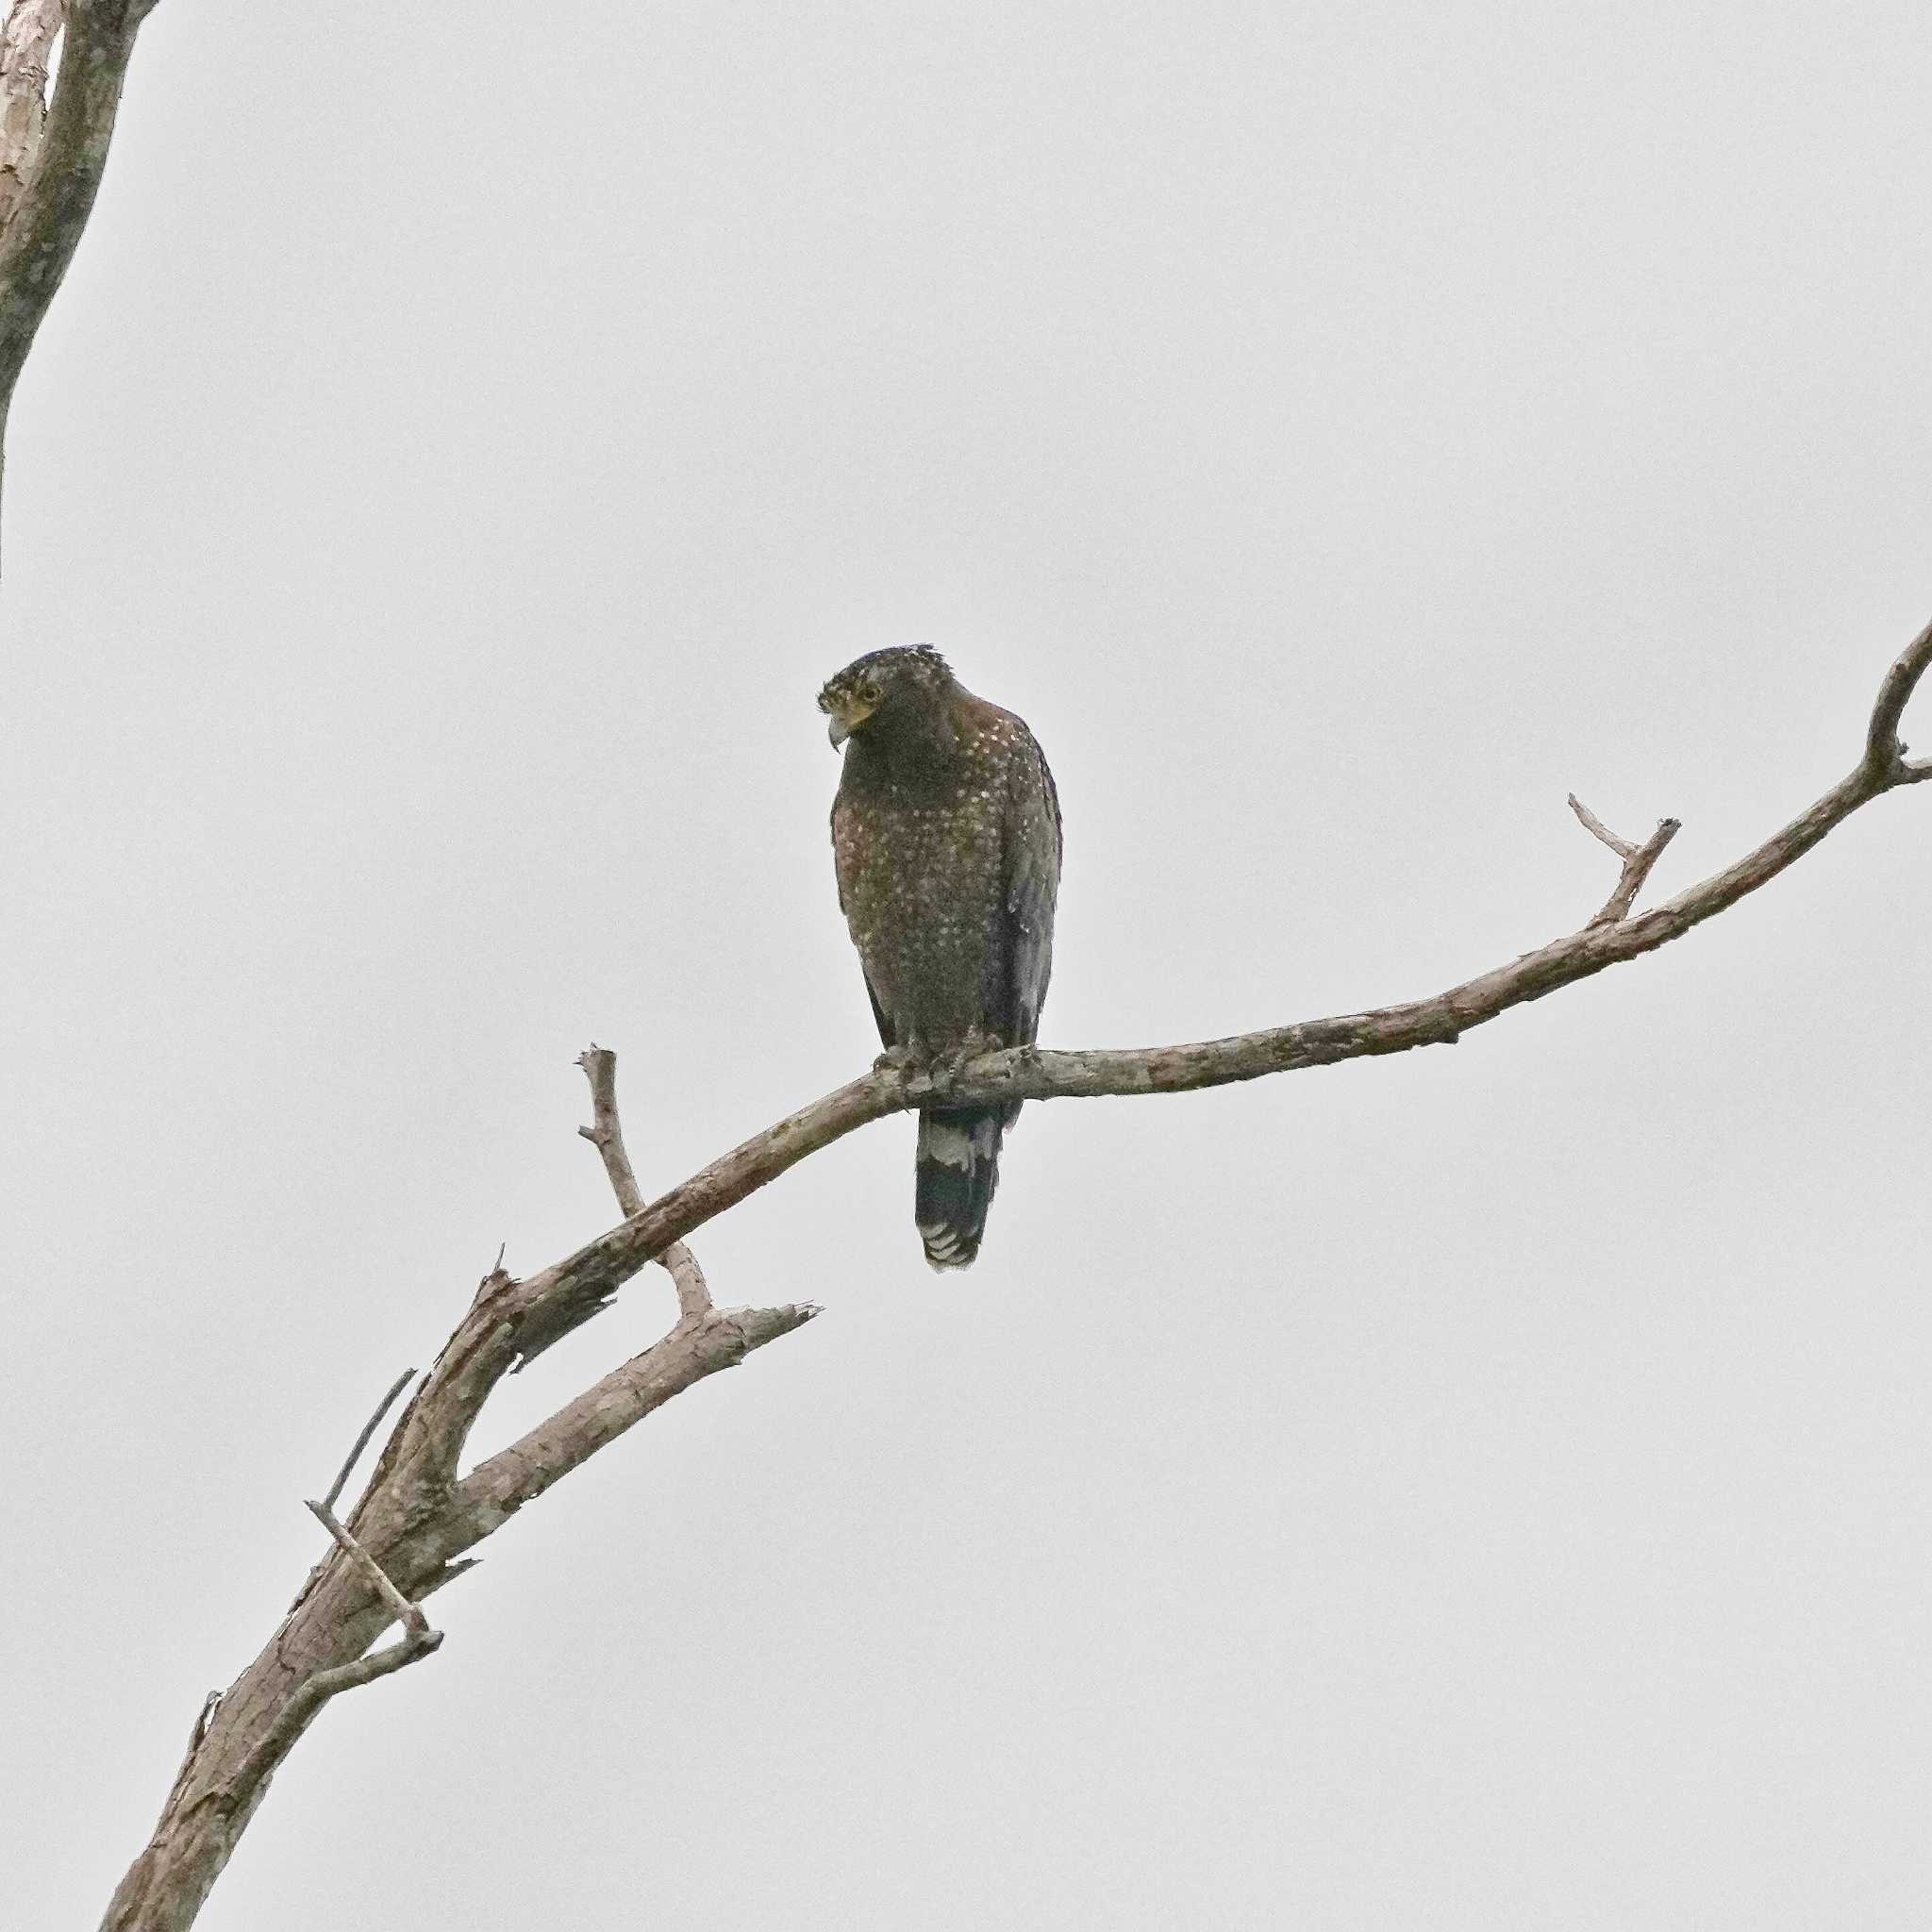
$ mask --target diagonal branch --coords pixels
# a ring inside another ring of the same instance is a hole
[[[283,1759],[331,1698],[410,1665],[442,1643],[421,1607],[422,1599],[475,1564],[464,1554],[575,1468],[682,1391],[809,1321],[819,1310],[808,1303],[767,1308],[715,1309],[693,1257],[680,1248],[663,1257],[678,1287],[681,1318],[663,1340],[607,1375],[458,1483],[455,1466],[478,1407],[510,1362],[501,1314],[520,1286],[497,1266],[485,1277],[459,1326],[395,1426],[351,1522],[342,1524],[333,1507],[370,1436],[408,1377],[399,1377],[365,1427],[325,1501],[306,1505],[329,1532],[336,1549],[309,1576],[268,1645],[225,1694],[208,1701],[150,1842],[125,1877],[104,1920],[104,1932],[175,1932],[191,1924]],[[603,1054],[593,1083],[607,1167],[629,1173],[616,1113],[613,1055]],[[372,1654],[367,1647],[392,1623],[403,1626],[398,1641]]]
[[[4,432],[8,405],[32,341],[70,265],[98,193],[137,31],[156,0],[69,0],[58,75],[51,107],[42,108],[46,53],[60,8],[37,0],[19,0],[7,20],[9,51],[17,45],[6,87],[8,122],[7,158],[16,158],[10,184],[0,182],[0,462],[4,462]]]
[[[708,1308],[699,1318],[682,1318],[670,1335],[608,1374],[514,1443],[480,1463],[453,1488],[446,1505],[399,1546],[397,1559],[410,1573],[433,1577],[617,1437],[699,1380],[741,1361],[753,1350],[808,1323],[821,1312],[816,1304],[803,1303],[766,1308]]]
[[[313,1671],[299,1683],[230,1775],[201,1796],[211,1798],[222,1812],[245,1820],[258,1803],[275,1768],[325,1704],[341,1692],[373,1683],[435,1653],[443,1642],[443,1633],[432,1627],[419,1605],[409,1602],[325,1505],[311,1501],[307,1504],[355,1567],[364,1574],[388,1607],[404,1624],[404,1636],[381,1650]]]
[[[1932,775],[1932,766],[1872,756],[1870,744],[1888,742],[1932,658],[1932,625],[1927,625],[1889,670],[1874,708],[1866,754],[1854,771],[1788,824],[1729,866],[1641,915],[1591,923],[1473,979],[1424,999],[1207,1041],[1127,1050],[1045,1051],[1024,1046],[979,1056],[944,1083],[943,1098],[954,1104],[1178,1092],[1451,1042],[1497,1016],[1675,940],[1775,877],[1856,810],[1894,788]],[[930,1103],[941,1091],[930,1073],[884,1069],[853,1081],[741,1143],[576,1253],[514,1287],[499,1309],[509,1344],[520,1322],[551,1317],[556,1306],[607,1295],[656,1256],[819,1150],[872,1121]]]
[[[0,240],[0,396],[9,395],[35,334],[69,266],[99,190],[137,30],[154,0],[73,0],[66,24],[60,75],[37,142],[38,156]]]
[[[597,1123],[591,1130],[628,1218],[580,1249],[523,1281],[493,1269],[394,1426],[350,1524],[331,1527],[338,1543],[262,1653],[209,1710],[152,1841],[125,1879],[105,1921],[109,1932],[176,1932],[190,1924],[280,1761],[327,1698],[424,1655],[422,1600],[469,1565],[468,1552],[524,1507],[667,1400],[813,1318],[813,1306],[715,1309],[682,1239],[800,1161],[867,1123],[943,1097],[955,1103],[1175,1092],[1446,1042],[1510,1009],[1669,942],[1767,883],[1867,802],[1932,774],[1932,765],[1907,763],[1896,734],[1907,705],[1932,660],[1932,626],[1902,653],[1881,686],[1857,767],[1799,816],[1729,866],[1640,915],[1630,910],[1644,878],[1676,828],[1667,819],[1642,848],[1616,839],[1579,806],[1578,816],[1618,854],[1624,871],[1609,903],[1583,927],[1430,998],[1203,1042],[1141,1049],[1051,1052],[1023,1048],[981,1055],[938,1082],[930,1072],[874,1071],[776,1123],[649,1204],[641,1202],[616,1118],[613,1056],[586,1054]],[[662,1341],[604,1376],[516,1442],[459,1475],[460,1456],[487,1396],[534,1343],[584,1319],[651,1259],[663,1258],[679,1283],[681,1319]],[[385,1627],[401,1620],[405,1635],[387,1651],[364,1655]]]
[[[1587,925],[1430,998],[1219,1040],[1165,1047],[1063,1052],[1019,1048],[980,1056],[946,1083],[945,1098],[956,1103],[1176,1092],[1449,1042],[1503,1012],[1668,943],[1769,881],[1865,803],[1910,778],[1909,768],[1867,758],[1823,798],[1737,862],[1647,912]],[[452,1340],[384,1454],[416,1474],[398,1491],[422,1499],[418,1523],[433,1522],[437,1501],[453,1495],[456,1462],[484,1396],[515,1359],[524,1331],[538,1333],[602,1302],[646,1263],[808,1157],[869,1122],[930,1102],[939,1091],[932,1074],[887,1068],[862,1076],[748,1140],[574,1254],[523,1281],[503,1280]],[[1876,716],[1896,720],[1932,659],[1932,625],[1903,653],[1881,687]],[[425,1529],[423,1548],[442,1547],[446,1539]]]
[[[305,1504],[368,1582],[386,1609],[415,1638],[441,1643],[441,1636],[431,1629],[421,1607],[408,1598],[350,1532],[340,1523],[327,1504],[311,1500]]]
[[[313,1671],[297,1685],[283,1707],[232,1775],[219,1788],[226,1804],[237,1808],[253,1803],[288,1750],[325,1703],[341,1692],[380,1679],[439,1650],[444,1634],[431,1626],[420,1605],[409,1600],[325,1503],[310,1500],[305,1504],[373,1591],[389,1618],[403,1624],[404,1636],[380,1651]]]
[[[370,1439],[415,1372],[407,1368],[394,1381],[362,1428],[324,1500],[323,1508],[332,1510]]]

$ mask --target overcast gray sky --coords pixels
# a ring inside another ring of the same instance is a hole
[[[1680,815],[1659,893],[1735,858],[1850,768],[1882,669],[1931,612],[1931,47],[1920,6],[739,5],[293,8],[165,0],[143,32],[106,192],[18,394],[8,458],[4,772],[8,1563],[4,1890],[20,1926],[91,1925],[158,1810],[200,1699],[255,1654],[321,1546],[305,1510],[389,1378],[430,1359],[498,1248],[527,1272],[612,1222],[574,1055],[614,1044],[637,1164],[661,1184],[863,1068],[876,1044],[833,892],[819,680],[863,649],[924,638],[1037,730],[1060,781],[1068,841],[1049,1044],[1154,1044],[1428,993],[1581,923],[1615,875],[1563,807],[1573,788],[1626,834]],[[1578,1932],[1924,1926],[1932,1909],[1926,1133],[1932,794],[1874,805],[1768,891],[1682,942],[1430,1052],[1179,1099],[1029,1108],[974,1271],[936,1280],[912,1231],[910,1124],[873,1126],[763,1191],[697,1243],[722,1301],[823,1300],[825,1318],[658,1415],[490,1543],[485,1568],[437,1601],[441,1656],[335,1705],[286,1767],[201,1922],[211,1932],[559,1926],[1551,1928]],[[487,1451],[669,1324],[669,1284],[649,1275],[485,1414]]]

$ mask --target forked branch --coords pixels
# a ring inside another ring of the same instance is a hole
[[[617,1119],[614,1056],[594,1047],[581,1060],[592,1090],[593,1125],[579,1130],[599,1148],[625,1220],[577,1251],[522,1281],[494,1268],[395,1425],[348,1524],[313,1505],[336,1543],[261,1656],[205,1714],[153,1840],[125,1878],[105,1923],[114,1932],[176,1932],[190,1924],[281,1758],[331,1694],[394,1670],[433,1645],[421,1601],[471,1564],[466,1554],[525,1505],[665,1401],[814,1316],[811,1304],[718,1310],[683,1238],[818,1150],[871,1121],[941,1098],[958,1103],[1174,1092],[1449,1042],[1506,1011],[1669,942],[1768,882],[1857,808],[1890,790],[1932,777],[1932,763],[1908,761],[1897,735],[1906,707],[1932,659],[1931,626],[1904,652],[1882,682],[1857,768],[1805,811],[1731,865],[1641,914],[1634,902],[1678,825],[1666,819],[1641,847],[1620,839],[1573,798],[1579,820],[1620,858],[1620,879],[1607,903],[1581,928],[1429,998],[1208,1041],[1142,1049],[1053,1052],[1023,1047],[981,1055],[955,1074],[876,1070],[776,1123],[650,1203],[641,1197]],[[458,1462],[483,1401],[507,1373],[608,1304],[623,1283],[654,1258],[663,1261],[678,1289],[679,1321],[657,1344],[603,1376],[516,1442],[462,1474]],[[399,1621],[406,1634],[387,1651],[365,1654],[385,1627]]]
[[[714,1308],[694,1257],[680,1245],[663,1256],[678,1293],[679,1321],[659,1342],[608,1374],[524,1437],[457,1481],[457,1463],[477,1411],[518,1351],[502,1349],[501,1307],[519,1286],[498,1267],[486,1276],[466,1315],[399,1421],[348,1524],[333,1509],[369,1438],[409,1376],[399,1377],[364,1428],[325,1500],[308,1504],[335,1544],[331,1556],[311,1574],[269,1645],[229,1690],[208,1700],[151,1841],[122,1882],[104,1922],[104,1932],[177,1932],[191,1924],[282,1759],[332,1697],[391,1674],[433,1653],[443,1641],[422,1609],[422,1599],[474,1565],[464,1554],[549,1487],[677,1393],[810,1320],[812,1305],[722,1310]],[[595,1048],[583,1060],[592,1078],[596,1128],[584,1130],[599,1146],[622,1206],[638,1198],[615,1107],[615,1056]],[[392,1623],[403,1635],[373,1654],[368,1646]]]
[[[1627,917],[1642,887],[1662,852],[1682,825],[1674,817],[1662,820],[1649,840],[1641,848],[1610,832],[1573,792],[1567,801],[1584,827],[1619,856],[1623,868],[1616,887],[1601,910],[1589,923],[1590,926],[1613,923]]]

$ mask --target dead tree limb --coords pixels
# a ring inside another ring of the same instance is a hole
[[[1932,759],[1908,760],[1897,732],[1906,705],[1932,659],[1932,625],[1892,664],[1880,689],[1858,765],[1804,812],[1733,863],[1642,914],[1618,907],[1630,867],[1607,906],[1581,928],[1430,998],[1206,1041],[1141,1049],[1063,1051],[1017,1048],[979,1055],[953,1075],[886,1069],[873,1072],[776,1123],[727,1153],[571,1257],[513,1288],[499,1307],[506,1325],[556,1319],[558,1307],[607,1296],[650,1259],[823,1147],[874,1120],[941,1099],[955,1104],[1178,1092],[1454,1041],[1504,1012],[1669,943],[1770,881],[1857,809],[1894,789],[1932,778]],[[1665,843],[1662,825],[1649,845]]]
[[[150,1842],[121,1883],[103,1921],[104,1932],[180,1932],[192,1924],[283,1759],[328,1701],[431,1655],[443,1641],[421,1609],[422,1599],[473,1565],[463,1555],[559,1479],[677,1393],[812,1319],[814,1306],[716,1309],[693,1257],[682,1246],[662,1256],[678,1292],[679,1321],[660,1341],[603,1377],[536,1428],[457,1481],[458,1459],[485,1398],[521,1353],[501,1314],[518,1285],[497,1267],[483,1280],[468,1312],[399,1421],[348,1524],[337,1520],[332,1506],[368,1437],[408,1377],[399,1378],[353,1450],[326,1502],[308,1504],[336,1547],[312,1573],[269,1644],[227,1691],[209,1699]],[[616,1112],[614,1055],[593,1048],[582,1060],[592,1083],[596,1141],[623,1206],[637,1197]],[[394,1622],[405,1634],[373,1655],[368,1647]]]
[[[406,1369],[395,1380],[363,1426],[324,1500],[323,1508],[332,1511],[357,1463],[380,1423],[415,1373],[413,1369]]]
[[[1585,828],[1618,855],[1623,862],[1621,876],[1607,902],[1589,923],[1591,926],[1618,922],[1627,916],[1657,861],[1682,824],[1672,817],[1660,821],[1654,834],[1641,848],[1610,832],[1573,792],[1567,802]]]
[[[0,469],[4,469],[5,426],[8,407],[27,352],[78,246],[103,176],[126,73],[140,25],[157,2],[150,0],[14,0],[0,29]],[[51,106],[44,95],[56,33],[61,34],[58,75]]]
[[[328,1698],[424,1655],[423,1599],[471,1565],[467,1553],[589,1457],[683,1390],[811,1319],[812,1305],[718,1310],[683,1239],[808,1156],[869,1122],[938,1099],[972,1103],[1175,1092],[1454,1041],[1503,1012],[1668,943],[1770,881],[1857,808],[1890,791],[1932,777],[1932,760],[1909,761],[1897,734],[1906,706],[1932,659],[1930,625],[1886,674],[1857,767],[1807,810],[1732,864],[1642,914],[1634,900],[1677,825],[1666,819],[1641,848],[1617,838],[1578,805],[1581,821],[1620,857],[1622,874],[1608,903],[1581,928],[1430,998],[1203,1042],[1130,1050],[990,1052],[948,1073],[874,1071],[769,1127],[651,1203],[641,1201],[617,1121],[613,1056],[594,1047],[580,1060],[591,1084],[594,1124],[581,1131],[599,1148],[625,1220],[581,1249],[523,1281],[493,1269],[399,1419],[347,1525],[317,1507],[336,1541],[259,1657],[204,1713],[153,1839],[114,1895],[106,1932],[178,1932],[190,1925],[280,1761]],[[460,1456],[487,1395],[517,1363],[586,1319],[652,1259],[664,1262],[678,1287],[680,1319],[658,1343],[608,1374],[516,1442],[461,1474]],[[398,1620],[405,1638],[372,1657],[368,1646]]]
[[[622,1212],[628,1218],[642,1212],[645,1205],[624,1144],[615,1096],[615,1053],[593,1046],[578,1059],[592,1088],[593,1125],[579,1128],[579,1133],[599,1148]],[[696,1320],[712,1307],[708,1287],[694,1256],[681,1241],[674,1241],[657,1258],[670,1274],[678,1296],[681,1317]]]

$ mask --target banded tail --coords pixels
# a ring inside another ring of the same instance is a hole
[[[968,1267],[977,1256],[997,1178],[997,1163],[1008,1108],[995,1107],[937,1110],[920,1113],[915,1173],[915,1217],[928,1264],[936,1270]]]

